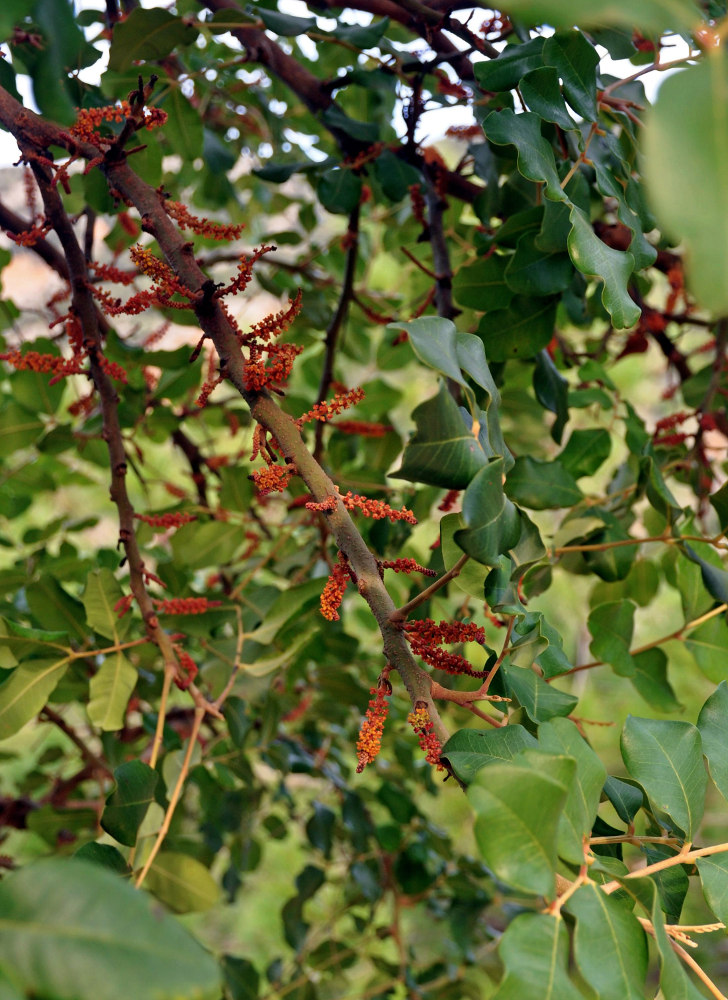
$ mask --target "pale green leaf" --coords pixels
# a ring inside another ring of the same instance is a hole
[[[522,913],[512,920],[499,942],[498,950],[505,969],[505,975],[491,1000],[523,1000],[528,997],[537,997],[541,1000],[582,1000],[582,994],[570,980],[568,971],[569,959],[569,935],[563,919],[548,914]]]
[[[5,739],[17,732],[39,713],[65,672],[71,659],[67,656],[60,657],[56,656],[45,659],[35,659],[24,661],[10,673],[9,677],[0,685],[0,740]]]
[[[120,619],[113,606],[124,596],[122,589],[110,569],[103,568],[98,570],[94,570],[88,575],[83,600],[88,625],[101,635],[117,642],[121,640],[128,630],[131,620],[129,616]]]
[[[206,867],[197,859],[185,854],[169,851],[164,851],[157,855],[147,875],[146,882],[148,889],[175,912],[182,913],[204,911],[215,905],[220,900],[221,890]]]
[[[89,683],[89,694],[88,715],[92,724],[105,731],[115,731],[123,728],[128,701],[136,684],[138,672],[121,651],[105,656],[104,661]]]

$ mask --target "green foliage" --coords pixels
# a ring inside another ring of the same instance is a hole
[[[19,140],[21,168],[1,190],[0,324],[0,997],[239,1000],[618,998],[685,1000],[727,992],[724,941],[702,937],[697,972],[679,926],[706,931],[728,918],[728,569],[725,564],[728,505],[725,3],[513,0],[504,12],[412,0],[372,15],[371,4],[204,3],[71,5],[65,0],[10,1],[0,9],[0,126]],[[30,91],[40,118],[14,103]],[[442,136],[429,111],[457,124]]]

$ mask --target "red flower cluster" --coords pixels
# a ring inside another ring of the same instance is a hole
[[[391,425],[374,422],[351,420],[346,420],[342,421],[338,421],[332,425],[340,432],[342,433],[372,438],[379,438],[383,437],[393,429]]]
[[[392,561],[383,561],[381,565],[383,569],[391,569],[397,572],[408,574],[416,572],[432,578],[438,575],[435,570],[424,567],[417,563],[416,560],[409,558],[400,558]]]
[[[435,726],[430,719],[426,708],[419,705],[408,716],[408,721],[418,738],[420,746],[426,756],[427,762],[437,767],[438,770],[445,770],[440,761],[442,746],[440,741],[433,731]]]
[[[460,490],[449,490],[446,494],[442,501],[438,506],[438,510],[446,513],[452,510],[459,496]]]
[[[346,558],[339,551],[337,565],[334,566],[321,595],[320,604],[322,616],[330,621],[336,621],[340,618],[338,611],[345,591],[349,581],[352,577]]]
[[[318,420],[324,422],[359,402],[364,398],[364,390],[360,388],[356,388],[343,392],[337,392],[332,400],[318,403],[296,420],[296,424],[299,428],[309,421]]]
[[[253,473],[251,477],[255,484],[261,496],[274,492],[282,492],[287,486],[289,482],[291,473],[290,467],[273,463]]]
[[[448,128],[445,133],[447,137],[456,139],[465,140],[482,136],[483,133],[482,126],[476,124],[471,125],[453,125]]]
[[[154,603],[160,613],[164,614],[181,615],[192,615],[203,614],[212,608],[220,606],[221,601],[210,601],[205,597],[188,597],[186,598],[155,599]]]
[[[45,374],[52,373],[53,377],[50,384],[70,375],[83,374],[79,359],[75,358],[68,359],[59,355],[43,354],[36,351],[29,351],[22,355],[21,350],[16,349],[0,354],[0,358],[18,370],[29,370]]]
[[[181,690],[187,690],[194,680],[198,673],[197,666],[189,654],[179,648],[175,644],[174,649],[178,658],[180,670],[174,680],[177,687]]]
[[[384,501],[371,499],[348,491],[345,495],[340,494],[337,486],[337,496],[330,496],[321,502],[310,501],[306,503],[306,509],[325,512],[334,510],[338,498],[348,510],[360,509],[365,515],[377,520],[388,518],[393,522],[403,520],[414,525],[417,521],[412,512],[404,506],[397,511]]]
[[[119,599],[114,605],[113,609],[119,619],[123,617],[130,609],[134,600],[133,594],[128,594]]]
[[[245,224],[226,224],[218,223],[193,215],[183,203],[169,199],[165,199],[164,204],[165,210],[178,224],[183,229],[189,229],[201,236],[220,241],[237,239],[245,228]]]
[[[421,186],[418,182],[408,187],[413,215],[417,222],[425,227],[427,223],[425,216],[425,200],[423,195]]]
[[[429,618],[405,623],[403,627],[413,653],[430,665],[451,674],[464,674],[481,679],[487,676],[487,671],[477,671],[472,669],[468,661],[461,655],[449,652],[441,648],[443,644],[453,644],[473,641],[483,644],[485,640],[484,629],[472,623],[440,621],[439,625]]]
[[[370,699],[359,734],[356,747],[358,760],[356,771],[360,774],[367,765],[373,762],[380,750],[383,731],[389,708],[387,697],[391,692],[391,686],[388,681],[380,681],[379,687],[370,689],[370,693],[374,696]]]
[[[29,229],[16,233],[12,233],[6,230],[5,235],[15,243],[20,246],[27,247],[32,247],[41,239],[45,237],[53,227],[49,222],[42,220]]]
[[[135,518],[142,521],[150,526],[166,528],[178,527],[196,520],[196,516],[188,513],[178,512],[176,513],[168,512],[163,514],[149,515],[134,514]]]
[[[128,101],[124,100],[115,105],[91,108],[79,109],[76,122],[69,130],[72,135],[82,141],[88,142],[100,149],[107,148],[114,139],[102,136],[97,132],[104,122],[113,122],[120,123],[132,116],[132,110]],[[141,112],[141,124],[148,130],[164,125],[168,117],[167,113],[160,108],[152,107],[145,107]],[[138,121],[140,112],[135,112],[134,116]]]
[[[346,166],[354,171],[358,171],[368,163],[378,158],[385,149],[385,143],[378,141],[359,153],[355,157],[349,158],[345,158],[344,162]]]
[[[437,81],[436,87],[437,93],[457,98],[461,100],[467,100],[470,95],[469,89],[455,82],[451,81],[444,70],[436,69],[435,74]]]

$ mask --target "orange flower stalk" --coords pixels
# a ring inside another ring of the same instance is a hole
[[[334,566],[321,595],[320,606],[323,617],[330,621],[338,621],[340,617],[338,611],[348,583],[352,576],[345,557],[339,551],[337,565]]]
[[[307,422],[315,420],[324,422],[359,402],[363,399],[365,394],[363,389],[357,387],[351,390],[336,393],[332,400],[319,402],[295,421],[299,428]]]
[[[417,563],[416,560],[409,558],[399,558],[399,559],[388,561],[383,561],[381,565],[383,569],[391,569],[397,572],[401,572],[409,575],[414,572],[422,574],[429,577],[434,577],[438,575],[436,570],[424,567]]]
[[[323,512],[331,511],[335,509],[337,499],[341,500],[347,510],[359,509],[366,515],[376,520],[387,518],[394,522],[399,520],[403,520],[411,524],[417,524],[417,520],[409,509],[403,507],[399,510],[394,509],[384,501],[371,499],[348,491],[345,495],[340,494],[337,487],[337,496],[331,496],[320,502],[310,501],[306,503],[306,508]]]
[[[154,603],[160,613],[164,614],[181,615],[191,615],[202,614],[211,609],[220,606],[222,602],[218,601],[210,601],[205,597],[190,597],[186,598],[155,599]]]
[[[201,236],[220,241],[227,241],[237,239],[245,228],[245,224],[228,224],[218,223],[193,215],[183,203],[169,199],[165,199],[164,204],[165,210],[178,224],[183,229],[189,229]]]
[[[430,619],[406,622],[403,627],[413,653],[435,668],[451,674],[462,674],[481,679],[487,676],[487,671],[473,670],[468,661],[461,655],[449,652],[440,647],[444,644],[452,644],[473,641],[483,644],[485,640],[484,629],[472,623],[455,622],[451,623],[444,621],[437,623]]]
[[[178,527],[196,520],[196,516],[188,513],[178,512],[168,512],[163,514],[149,515],[134,514],[135,518],[151,526],[156,527],[167,528]]]
[[[251,478],[254,482],[261,496],[265,496],[272,492],[282,492],[287,486],[289,482],[291,473],[291,467],[276,464],[270,464],[262,469],[258,470],[252,474]]]
[[[369,690],[374,697],[370,699],[360,731],[356,746],[358,761],[356,771],[360,774],[367,765],[373,762],[380,750],[383,731],[389,708],[387,697],[391,692],[391,686],[388,680],[381,678],[378,687]]]
[[[445,770],[440,761],[442,746],[440,741],[433,731],[434,725],[430,719],[427,710],[422,704],[418,704],[413,712],[408,715],[408,721],[418,738],[420,747],[425,754],[427,762],[434,766],[439,770]]]

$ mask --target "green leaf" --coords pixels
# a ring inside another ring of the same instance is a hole
[[[531,767],[520,766],[516,763],[493,764],[480,771],[468,789],[467,794],[476,815],[475,834],[477,845],[487,865],[499,879],[515,890],[525,893],[553,897],[555,884],[556,843],[559,820],[568,792],[566,786],[546,772],[547,763],[544,757],[544,769],[538,772]]]
[[[368,143],[375,143],[379,137],[379,126],[373,122],[359,121],[351,118],[335,105],[330,105],[321,116],[321,121],[334,132],[342,132],[355,139]]]
[[[174,919],[164,914],[151,898],[101,867],[75,860],[49,860],[35,863],[7,876],[0,885],[0,962],[18,977],[28,995],[51,997],[72,997],[76,1000],[119,1000],[120,996],[140,1000],[216,1000],[220,996],[219,969],[213,957]]]
[[[589,220],[575,205],[570,212],[572,228],[567,241],[571,259],[578,270],[585,274],[601,278],[604,283],[602,294],[602,303],[610,315],[616,329],[632,327],[640,317],[640,310],[628,294],[627,285],[635,267],[634,258],[630,252],[616,250],[603,243],[596,235]]]
[[[508,258],[497,254],[493,254],[485,259],[481,259],[470,265],[460,268],[453,281],[453,292],[455,299],[460,305],[483,312],[508,308],[515,293],[505,282],[505,271],[509,262]]]
[[[40,437],[44,430],[44,424],[40,417],[14,402],[10,401],[0,411],[0,458],[4,458],[17,452],[31,445]]]
[[[460,730],[453,734],[443,747],[442,754],[451,764],[459,778],[466,783],[471,781],[481,768],[494,763],[513,760],[516,755],[525,749],[537,746],[537,740],[522,726],[515,724],[498,729],[481,731],[468,729]]]
[[[7,619],[0,618],[0,648],[7,648],[17,660],[44,654],[47,656],[53,650],[60,652],[70,653],[71,649],[68,645],[68,633],[64,631],[55,631],[29,628]],[[15,665],[11,662],[8,667]]]
[[[595,884],[591,882],[578,889],[567,903],[567,909],[577,919],[574,940],[574,956],[581,975],[599,1000],[644,1000],[648,955],[645,933],[630,910],[612,896],[606,894]]]
[[[76,638],[85,641],[88,636],[84,606],[66,591],[53,576],[46,574],[26,587],[26,599],[37,620],[52,629],[63,629]]]
[[[632,641],[635,606],[631,600],[620,600],[600,605],[593,609],[588,618],[588,628],[592,638],[589,649],[596,659],[610,664],[619,676],[634,676],[635,666],[629,650]]]
[[[115,731],[123,728],[128,701],[136,685],[138,674],[137,670],[120,651],[106,656],[103,663],[90,681],[89,690],[88,716],[92,724],[105,731]]]
[[[527,18],[533,25],[545,22],[556,28],[570,28],[576,23],[583,27],[591,26],[596,27],[611,26],[637,28],[644,32],[660,34],[666,29],[690,31],[701,17],[701,13],[691,0],[671,0],[670,4],[662,0],[641,0],[638,7],[630,0],[612,0],[606,5],[603,0],[577,0],[565,6],[561,0],[509,0],[509,13],[519,18]]]
[[[583,738],[572,721],[564,718],[554,718],[539,726],[538,735],[539,749],[570,757],[576,761],[576,775],[569,787],[569,792],[559,826],[558,845],[558,855],[575,864],[583,863],[584,838],[590,834],[597,812],[607,771],[599,758]]]
[[[611,438],[609,432],[601,428],[588,430],[573,430],[565,447],[558,457],[558,461],[564,469],[577,479],[583,476],[591,476],[597,471],[610,455],[611,449]]]
[[[349,214],[359,203],[361,195],[362,183],[361,178],[357,176],[349,169],[336,168],[323,173],[318,184],[317,192],[322,205],[329,212],[335,214]]]
[[[559,372],[549,354],[546,350],[540,350],[536,356],[533,378],[534,392],[539,403],[548,410],[557,416],[551,428],[551,436],[558,444],[561,440],[564,428],[569,418],[568,403],[568,383]],[[573,473],[573,469],[567,469]]]
[[[728,800],[728,683],[724,679],[702,706],[697,722],[697,727],[701,735],[703,752],[707,761],[710,776],[723,797]]]
[[[374,174],[378,181],[385,196],[394,202],[398,202],[407,197],[410,187],[421,182],[422,176],[418,170],[398,157],[388,150],[384,150],[374,162],[373,168]]]
[[[629,676],[634,686],[641,696],[653,707],[664,712],[674,712],[683,707],[676,697],[667,675],[667,656],[661,648],[651,648],[633,656],[632,661],[635,673]]]
[[[137,833],[150,805],[154,799],[154,793],[159,777],[156,771],[141,761],[133,760],[120,765],[114,770],[115,788],[107,799],[101,822],[102,828],[124,846],[135,846]]]
[[[728,857],[724,854],[718,854],[698,859],[696,862],[700,876],[703,893],[710,908],[720,922],[728,923]]]
[[[110,570],[103,568],[89,573],[83,597],[87,624],[101,635],[117,642],[121,640],[128,630],[131,618],[120,618],[114,610],[114,606],[123,596],[122,588]]]
[[[644,136],[645,159],[644,170],[649,196],[660,225],[674,241],[685,243],[688,286],[701,305],[718,317],[728,314],[728,264],[724,251],[728,238],[728,178],[714,166],[728,157],[728,135],[724,126],[725,94],[728,84],[728,57],[722,47],[718,47],[696,65],[680,71],[665,81],[647,121]]]
[[[263,645],[267,645],[274,641],[283,628],[295,618],[299,617],[305,609],[318,600],[325,581],[323,578],[316,578],[281,592],[266,613],[264,621],[253,631],[247,634],[246,639]]]
[[[546,252],[536,245],[537,233],[530,232],[523,235],[519,241],[515,253],[511,258],[505,270],[505,279],[508,286],[516,295],[537,297],[554,295],[565,290],[570,284],[574,274],[571,262],[567,254]]]
[[[444,515],[440,521],[440,533],[441,551],[445,570],[449,571],[463,555],[463,550],[455,543],[454,534],[465,526],[459,513]],[[462,591],[479,600],[483,600],[483,585],[489,569],[471,558],[464,565],[457,576],[453,579],[452,584]]]
[[[644,794],[642,790],[625,781],[610,775],[604,783],[604,793],[612,804],[619,817],[627,824],[631,824],[634,817],[644,803]]]
[[[224,955],[221,962],[226,986],[232,1000],[258,1000],[259,996],[260,975],[250,960],[230,955]]]
[[[164,136],[169,142],[173,151],[179,155],[184,161],[194,159],[202,154],[204,136],[202,120],[198,112],[178,86],[173,86],[164,103],[164,109],[168,114],[168,119],[164,128]]]
[[[697,554],[694,548],[686,543],[682,543],[681,548],[690,560],[697,564],[700,568],[703,584],[713,598],[722,604],[728,603],[728,572],[715,566]]]
[[[331,33],[337,38],[350,44],[359,49],[365,49],[377,46],[390,26],[390,18],[384,16],[381,20],[364,25],[339,23]]]
[[[164,59],[178,46],[192,45],[199,34],[197,29],[185,23],[184,18],[176,17],[163,9],[143,9],[137,6],[124,20],[117,23],[114,27],[109,60],[109,70],[116,72],[132,67],[137,61],[148,61],[152,62]]]
[[[522,96],[529,109],[543,119],[554,123],[567,132],[576,129],[577,125],[571,118],[565,105],[560,86],[559,75],[553,66],[543,66],[527,73],[520,82],[519,87]]]
[[[410,343],[419,360],[424,364],[450,379],[461,385],[465,385],[457,357],[457,333],[455,325],[451,320],[439,317],[422,317],[413,321],[389,324],[387,329],[406,332]]]
[[[518,458],[507,477],[505,488],[509,497],[519,504],[534,510],[539,510],[573,506],[583,500],[583,495],[571,473],[565,470],[559,460],[551,462],[542,462],[527,455]]]
[[[506,45],[496,59],[476,63],[474,69],[477,80],[482,90],[494,92],[506,91],[516,87],[525,74],[543,65],[542,53],[544,42],[542,38],[535,38],[523,44]]]
[[[555,34],[545,40],[543,52],[545,64],[554,68],[561,79],[565,98],[576,113],[585,120],[595,122],[597,118],[597,104],[596,95],[597,89],[596,70],[600,60],[599,54],[579,30],[561,34]]]
[[[515,358],[530,358],[549,344],[553,337],[556,312],[556,302],[552,299],[519,297],[509,308],[496,310],[487,313],[482,317],[477,330],[484,343],[486,355],[490,362],[500,362]]]
[[[560,181],[556,168],[554,152],[550,144],[541,134],[541,117],[530,112],[526,112],[516,115],[510,108],[500,111],[493,111],[486,119],[483,126],[487,139],[498,145],[514,144],[518,151],[518,170],[524,177],[535,182],[544,183],[546,197],[556,201],[566,201],[567,196],[560,186]]]
[[[523,1000],[527,997],[538,997],[542,1000],[582,1000],[582,994],[570,980],[568,971],[569,957],[569,935],[564,921],[558,917],[543,913],[521,913],[513,919],[500,939],[498,946],[498,951],[505,970],[504,976],[491,1000]]]
[[[677,826],[689,841],[694,840],[703,814],[707,778],[702,758],[701,734],[696,727],[686,722],[635,718],[630,715],[625,722],[621,739],[622,756],[630,775],[642,785],[658,818],[668,820],[670,826]]]
[[[0,686],[0,740],[6,739],[17,732],[39,713],[66,671],[71,657],[57,655],[49,658],[30,659],[21,663]]]
[[[220,900],[221,890],[206,867],[197,859],[185,854],[169,851],[162,851],[155,859],[147,875],[146,882],[148,889],[171,909],[178,913],[199,912],[209,909]]]
[[[131,868],[120,852],[112,845],[89,842],[79,849],[73,856],[78,860],[98,865],[118,875],[128,878],[132,873]]]
[[[243,532],[238,524],[213,521],[200,526],[196,523],[186,524],[175,532],[171,542],[172,551],[175,559],[179,564],[190,569],[199,569],[210,566],[218,566],[226,563],[232,559],[243,541]]]
[[[481,427],[479,438],[475,437],[468,428],[464,417],[444,383],[435,396],[416,407],[412,414],[417,426],[417,431],[406,444],[400,469],[388,474],[393,477],[450,489],[465,489],[480,469],[487,465],[488,457],[482,445],[487,433],[487,427]]]
[[[714,493],[709,498],[709,502],[716,512],[720,528],[724,531],[728,526],[728,482],[726,482]]]
[[[255,13],[263,22],[266,28],[281,36],[294,37],[316,28],[316,17],[300,17],[267,9],[256,3]]]
[[[479,562],[488,565],[496,565],[498,556],[517,545],[521,532],[521,519],[517,509],[506,496],[503,489],[504,462],[501,457],[491,461],[475,475],[465,492],[462,503],[462,516],[465,527],[455,533],[455,541],[462,550]]]
[[[506,662],[501,668],[510,694],[525,710],[530,719],[536,723],[542,723],[558,716],[565,716],[571,713],[578,703],[577,697],[561,691],[546,682],[529,668],[512,666]]]
[[[709,620],[686,635],[683,641],[686,649],[692,654],[701,672],[710,680],[717,684],[728,679],[728,629],[724,614]]]

